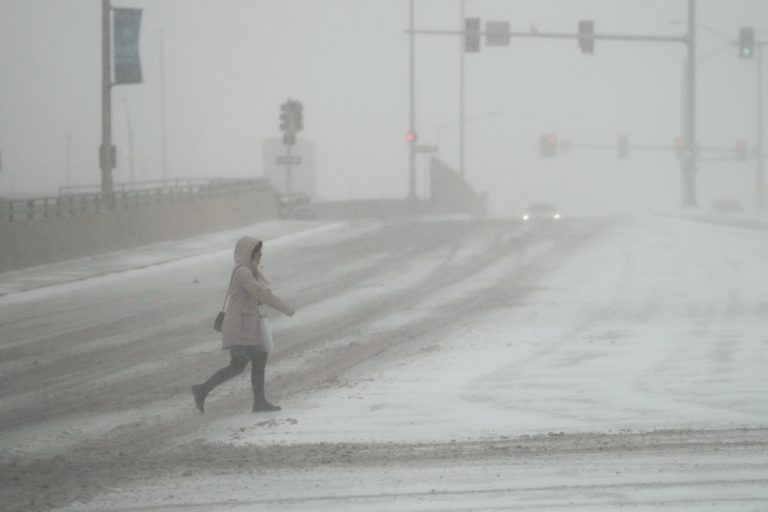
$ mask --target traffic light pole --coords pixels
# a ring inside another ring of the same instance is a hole
[[[685,41],[687,46],[687,60],[685,106],[685,140],[687,141],[689,150],[682,162],[683,195],[682,202],[684,207],[697,207],[696,196],[696,183],[697,161],[698,154],[696,142],[696,89],[695,85],[696,75],[696,19],[695,0],[688,0],[688,33]]]
[[[408,145],[409,155],[409,185],[408,200],[415,201],[416,197],[415,184],[416,186],[415,173],[415,148],[416,144],[415,117],[415,33],[414,29],[415,17],[415,0],[410,0],[409,5],[410,32],[409,51],[410,56],[409,61],[410,76],[409,83],[409,132],[414,135],[413,140],[410,140]]]
[[[686,36],[672,36],[638,35],[602,34],[594,34],[593,39],[600,40],[646,42],[673,43],[684,43],[688,40]],[[512,31],[503,33],[502,35],[517,38],[552,39],[561,39],[578,40],[580,35],[572,33],[524,32],[517,32]],[[422,29],[416,30],[412,29],[405,32],[410,34],[425,35],[437,35],[464,36],[468,33],[463,30],[454,30]],[[477,34],[484,37],[490,34],[495,36],[499,33],[490,33],[486,31],[480,31]]]
[[[283,163],[286,167],[286,179],[285,194],[292,194],[292,161],[291,148],[296,142],[296,134],[303,129],[303,103],[297,100],[293,100],[289,98],[284,103],[280,105],[280,130],[283,131],[283,144],[285,147],[285,160]]]
[[[292,194],[292,178],[291,145],[287,143],[286,148],[286,194]]]
[[[687,46],[687,59],[685,89],[684,131],[689,151],[682,164],[682,203],[684,207],[696,207],[696,177],[698,156],[696,148],[696,89],[695,85],[696,75],[696,21],[695,0],[688,0],[688,34],[681,36],[603,34],[590,33],[589,37],[594,40],[638,42],[683,43]],[[410,36],[411,62],[411,129],[413,133],[414,119],[414,38],[415,34],[424,35],[458,36],[465,37],[469,34],[466,30],[443,30],[425,29],[415,30],[414,25],[414,0],[410,0],[410,28],[406,31]],[[516,38],[557,39],[582,40],[582,35],[577,33],[517,32],[510,31],[502,33],[503,37]],[[410,146],[411,195],[415,197],[414,158],[414,142]],[[460,74],[460,111],[463,112],[463,85],[464,61],[462,56]],[[478,36],[497,36],[501,34],[481,30],[471,33]],[[460,170],[464,169],[463,143],[460,152]],[[463,130],[463,124],[460,119],[460,130]],[[463,133],[460,132],[460,137],[463,142]],[[463,3],[461,1],[463,18]]]
[[[763,162],[764,158],[763,147],[763,89],[762,85],[763,65],[763,50],[768,47],[768,43],[757,43],[757,59],[758,63],[757,72],[757,132],[756,155],[757,164],[756,173],[755,203],[757,211],[764,211],[765,207],[765,189],[763,169]]]
[[[699,147],[699,153],[702,154],[706,152],[723,154],[725,156],[714,158],[703,158],[699,157],[699,162],[704,161],[734,161],[739,159],[733,156],[734,149],[730,147]],[[585,143],[569,143],[568,151],[577,149],[604,150],[617,151],[617,144]],[[672,146],[641,144],[634,144],[628,147],[632,152],[639,151],[673,153],[676,149]],[[564,154],[567,150],[561,150]]]

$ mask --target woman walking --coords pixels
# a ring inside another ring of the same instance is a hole
[[[250,359],[251,365],[251,379],[253,394],[253,412],[281,410],[279,406],[272,404],[266,400],[264,387],[265,377],[265,368],[270,348],[268,339],[269,334],[262,331],[261,316],[265,316],[259,310],[259,306],[268,305],[290,316],[294,316],[295,310],[270,291],[268,281],[261,271],[262,241],[248,237],[242,237],[236,244],[234,254],[235,264],[228,292],[228,299],[222,331],[222,349],[230,350],[230,364],[214,373],[205,383],[192,386],[195,405],[203,414],[205,398],[218,385],[242,372]]]

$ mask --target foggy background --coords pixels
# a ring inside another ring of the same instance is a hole
[[[298,136],[317,144],[317,199],[405,197],[408,186],[408,21],[408,0],[272,0],[115,0],[112,6],[142,8],[141,53],[144,84],[113,87],[113,140],[119,152],[115,182],[129,181],[128,122],[132,125],[136,181],[162,178],[162,65],[164,60],[168,178],[256,177],[262,175],[262,140],[279,136],[279,105],[289,97],[304,102],[304,130]],[[681,130],[683,44],[595,41],[595,55],[582,55],[576,40],[512,39],[509,47],[487,47],[483,39],[480,54],[466,54],[466,174],[477,191],[488,191],[490,213],[503,216],[515,215],[531,201],[554,200],[564,212],[632,212],[680,207],[680,165],[671,148]],[[100,142],[101,1],[93,0],[0,0],[0,196],[54,195],[62,185],[99,184],[97,148]],[[756,60],[739,60],[735,43],[740,26],[755,26],[757,42],[768,38],[768,2],[757,0],[701,0],[697,1],[698,40],[698,140],[701,146],[734,147],[739,137],[755,148]],[[686,0],[465,0],[465,15],[487,21],[510,21],[512,31],[576,32],[578,20],[594,20],[596,34],[682,35],[685,31]],[[439,144],[439,157],[458,168],[458,88],[460,36],[416,36],[416,127],[420,144]],[[716,197],[732,197],[752,206],[755,160],[700,164],[698,180],[698,205],[707,208]],[[538,156],[538,136],[551,132],[576,144],[614,144],[625,133],[631,145],[669,145],[669,152],[633,152],[623,161],[614,150],[576,150],[545,160]],[[459,29],[460,0],[416,0],[416,29]],[[417,154],[417,171],[424,173],[427,159]]]

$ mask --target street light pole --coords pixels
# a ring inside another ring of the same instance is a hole
[[[695,0],[688,0],[688,31],[686,43],[687,47],[687,58],[685,106],[685,121],[684,125],[685,137],[688,147],[688,152],[682,162],[683,196],[683,207],[696,207],[696,178],[698,153],[696,143],[696,21]]]
[[[127,128],[128,141],[129,161],[129,180],[132,186],[135,181],[134,170],[134,156],[133,133],[131,120],[126,98],[122,97],[122,103],[124,110]]]
[[[757,45],[757,59],[758,63],[757,72],[757,132],[756,155],[757,164],[756,175],[756,185],[755,196],[756,210],[763,211],[765,207],[764,201],[765,197],[765,190],[763,170],[763,161],[764,157],[763,148],[763,89],[762,85],[763,63],[763,49],[768,47],[768,43],[762,43]]]
[[[459,70],[460,77],[459,84],[459,173],[463,180],[465,176],[465,85],[465,42],[464,38],[459,38],[459,51],[460,55]],[[460,0],[460,30],[464,30],[465,22],[465,0]]]
[[[112,85],[111,78],[111,52],[110,39],[111,35],[110,24],[111,7],[110,0],[102,0],[102,140],[99,155],[101,174],[101,197],[110,208],[113,203],[113,183],[112,170],[114,166],[113,150],[111,128],[111,89]]]

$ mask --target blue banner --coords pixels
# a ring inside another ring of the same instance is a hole
[[[142,77],[139,53],[139,37],[142,9],[115,8],[114,13],[113,49],[114,61],[114,81],[115,85],[124,84],[133,84],[142,83]]]

